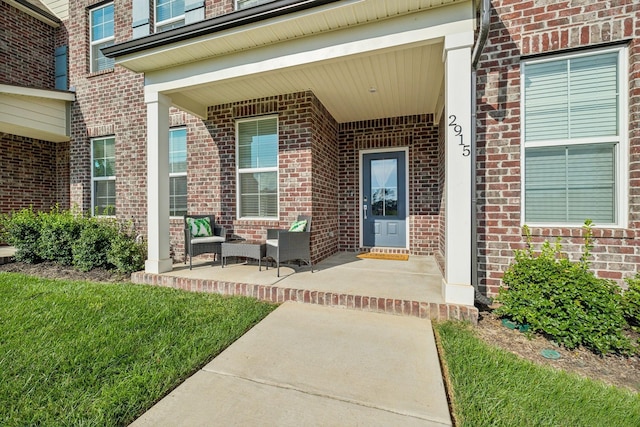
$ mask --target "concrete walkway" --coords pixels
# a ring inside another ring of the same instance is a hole
[[[10,246],[0,246],[0,264],[4,264],[10,262],[13,258],[15,254],[15,248]]]
[[[131,425],[136,426],[372,426],[452,426],[431,325],[429,319],[423,319],[286,302],[202,369],[187,380]]]

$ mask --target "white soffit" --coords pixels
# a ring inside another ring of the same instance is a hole
[[[69,16],[69,0],[40,0],[49,10],[61,20],[67,20]]]
[[[59,27],[60,23],[57,19],[61,19],[60,16],[52,11],[46,1],[34,0],[24,0],[20,2],[13,0],[3,0],[8,4],[41,21],[55,28]],[[66,17],[68,17],[68,7],[67,9]]]
[[[261,23],[248,29],[239,28],[184,42],[179,49],[169,46],[123,57],[117,63],[145,73],[146,91],[163,93],[172,98],[173,105],[205,119],[207,106],[309,90],[317,96],[337,121],[342,122],[416,114],[435,113],[438,97],[441,92],[444,72],[442,61],[443,40],[447,35],[473,31],[473,10],[471,1],[442,0],[437,2],[427,0],[401,1],[368,0],[360,2],[346,2],[348,6],[328,8],[324,11],[280,18],[278,23]]]

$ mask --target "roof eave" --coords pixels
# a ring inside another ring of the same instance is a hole
[[[218,32],[247,25],[296,12],[336,2],[341,0],[279,0],[262,5],[233,12],[167,31],[113,45],[102,49],[102,53],[109,58],[116,58],[154,48],[159,47]]]

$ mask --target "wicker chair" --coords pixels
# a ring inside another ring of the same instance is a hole
[[[313,269],[310,253],[311,217],[302,215],[298,215],[298,220],[306,220],[307,222],[304,232],[292,232],[287,230],[275,229],[267,229],[266,254],[267,258],[271,258],[276,262],[277,270],[277,275],[279,278],[279,270],[280,264],[286,261],[300,260],[308,264],[311,268],[312,273]]]
[[[216,257],[221,259],[221,243],[225,241],[227,232],[225,228],[215,224],[215,217],[212,215],[186,215],[184,218],[185,254],[184,262],[187,263],[187,255],[189,258],[189,266],[192,270],[192,258],[198,255],[208,253],[214,253],[214,263]],[[190,228],[187,223],[187,218],[209,218],[211,224],[213,235],[204,237],[192,237]]]

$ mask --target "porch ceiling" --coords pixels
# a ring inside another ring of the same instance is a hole
[[[245,77],[241,77],[180,90],[177,98],[175,93],[168,93],[178,107],[188,108],[192,105],[215,105],[302,91],[311,90],[338,122],[348,122],[369,119],[435,112],[443,81],[442,43],[337,61],[318,62],[310,66],[302,66],[286,70],[278,70]]]
[[[286,13],[248,24],[228,27],[195,36],[184,39],[189,26],[167,32],[164,42],[160,34],[110,47],[117,64],[138,72],[145,72],[147,91],[163,93],[171,98],[174,106],[204,118],[207,106],[309,90],[313,92],[338,122],[342,122],[436,112],[442,104],[443,67],[442,58],[444,36],[458,32],[473,31],[473,9],[471,0],[353,0],[335,2],[292,13]],[[170,42],[173,32],[181,37],[180,41]]]

